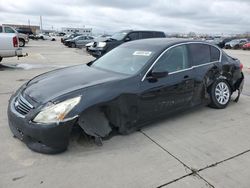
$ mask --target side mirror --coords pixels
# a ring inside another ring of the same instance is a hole
[[[131,40],[130,37],[127,37],[123,40],[126,42],[130,41]]]
[[[158,71],[154,71],[154,69],[151,73],[151,77],[158,79],[158,78],[162,78],[168,76],[168,72],[166,71],[160,71],[162,72]]]

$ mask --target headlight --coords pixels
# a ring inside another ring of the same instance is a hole
[[[102,48],[106,46],[106,42],[99,42],[97,46],[97,47]]]
[[[37,123],[53,123],[63,121],[66,115],[80,102],[81,98],[80,96],[58,103],[59,104],[53,104],[47,107],[43,108],[41,112],[35,117],[33,121]]]

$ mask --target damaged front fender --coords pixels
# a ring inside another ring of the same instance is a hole
[[[91,136],[98,137],[105,137],[109,135],[112,130],[112,129],[110,126],[109,122],[106,117],[104,113],[98,108],[96,107],[97,108],[92,108],[85,111],[79,118],[78,122],[79,126],[83,129],[85,133]]]

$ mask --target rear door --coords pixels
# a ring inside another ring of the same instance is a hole
[[[206,90],[207,86],[206,86],[210,79],[212,80],[212,78],[216,74],[214,73],[220,69],[220,63],[219,65],[220,57],[220,50],[217,48],[208,44],[202,43],[191,43],[193,44],[188,44],[188,47],[191,61],[191,65],[193,68],[195,75],[195,80],[194,97],[193,102],[194,104],[198,104],[202,102],[202,100],[206,94]]]
[[[80,36],[78,40],[75,42],[78,47],[83,46],[85,44],[86,36]]]

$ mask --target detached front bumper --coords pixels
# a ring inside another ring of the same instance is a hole
[[[70,134],[73,126],[76,120],[74,119],[67,121],[58,123],[50,124],[42,125],[44,124],[38,124],[33,122],[27,118],[19,114],[16,110],[14,106],[14,100],[9,102],[8,113],[8,118],[9,126],[11,130],[15,137],[16,137],[25,143],[31,150],[42,153],[51,154],[59,153],[65,151],[67,148],[69,141]]]

